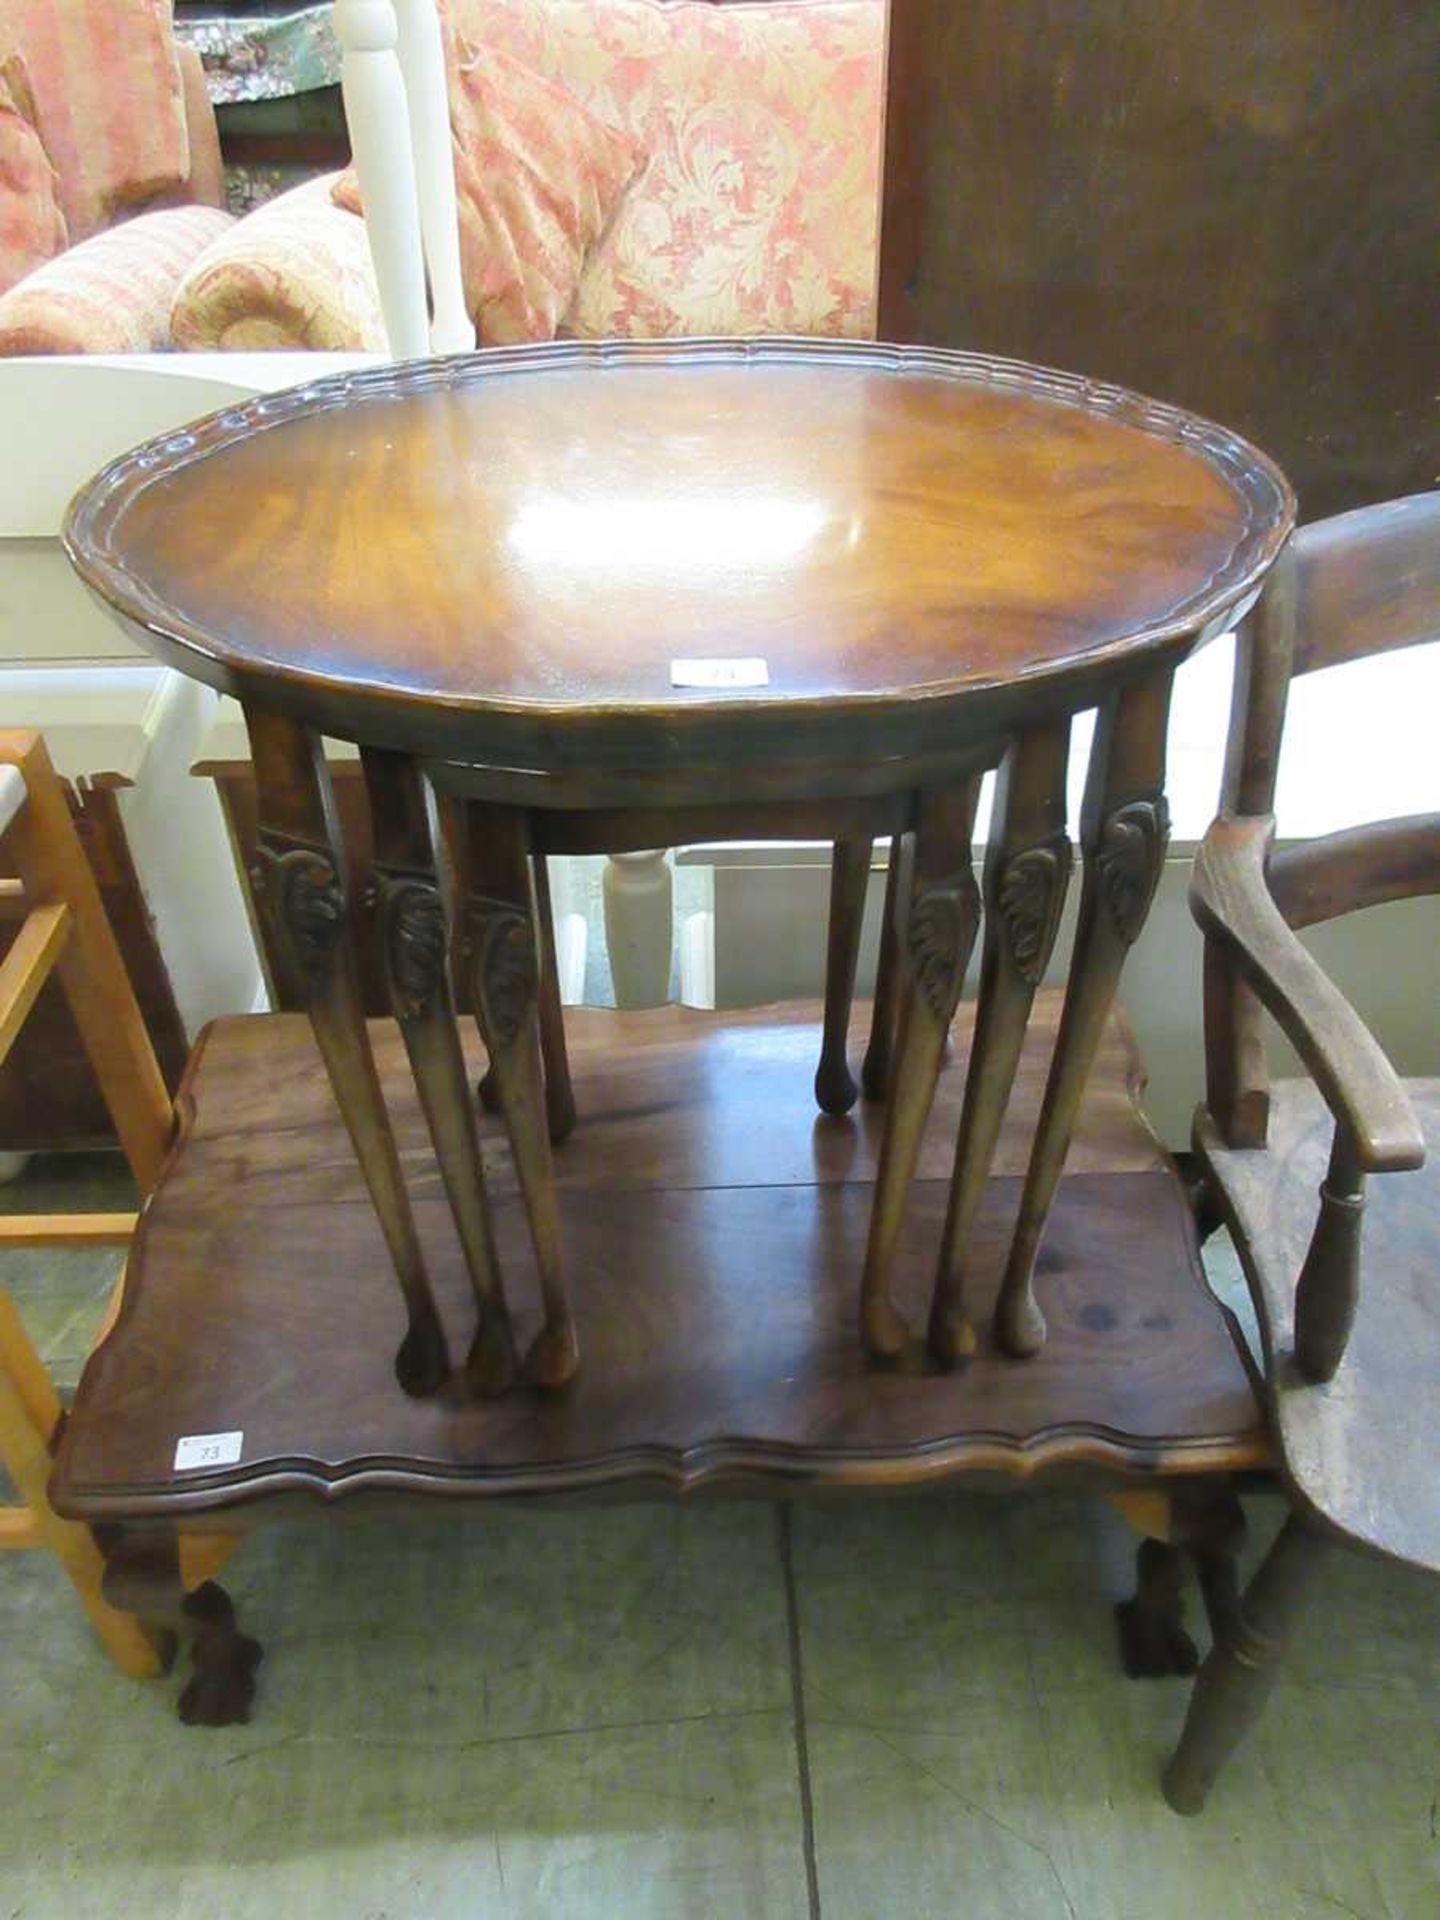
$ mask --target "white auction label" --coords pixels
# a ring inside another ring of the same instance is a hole
[[[671,661],[670,672],[672,685],[677,687],[726,688],[765,686],[769,684],[768,664],[763,658],[678,658]]]
[[[174,1470],[191,1470],[235,1464],[240,1460],[243,1447],[243,1430],[181,1437],[177,1442],[174,1459]]]

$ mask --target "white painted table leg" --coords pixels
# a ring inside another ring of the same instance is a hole
[[[621,1009],[656,1006],[668,1002],[673,958],[673,881],[668,852],[664,849],[609,855],[603,877],[605,925],[616,1004]]]
[[[476,333],[465,304],[461,275],[454,163],[443,42],[435,0],[393,0],[399,28],[398,50],[408,105],[410,135],[418,198],[419,218],[433,310],[430,332],[432,348],[436,353],[468,352],[476,346]]]
[[[342,86],[345,110],[390,352],[398,359],[428,355],[431,340],[406,87],[397,52],[398,28],[392,0],[334,0],[333,21],[342,50]]]

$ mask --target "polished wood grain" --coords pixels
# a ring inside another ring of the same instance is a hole
[[[1264,457],[1225,431],[1130,395],[1002,360],[821,341],[561,344],[365,371],[247,403],[117,461],[82,494],[66,525],[74,564],[161,657],[230,692],[280,703],[332,734],[510,770],[637,767],[652,775],[737,763],[805,795],[808,762],[954,751],[956,711],[990,725],[1059,676],[1103,678],[1149,648],[1187,649],[1251,592],[1272,560],[1293,511],[1286,483]],[[669,684],[675,656],[763,656],[769,685],[718,694]]]
[[[61,1455],[55,1496],[68,1513],[253,1518],[299,1490],[350,1500],[391,1488],[464,1498],[524,1493],[902,1487],[964,1472],[1022,1482],[1040,1471],[1198,1475],[1262,1464],[1268,1446],[1238,1347],[1203,1282],[1182,1188],[1135,1105],[1139,1063],[1122,1025],[1108,1027],[1047,1245],[1053,1324],[1046,1352],[1025,1368],[996,1355],[983,1325],[977,1354],[961,1374],[932,1369],[918,1348],[895,1370],[870,1367],[854,1341],[854,1300],[882,1124],[875,1109],[816,1120],[804,1065],[819,1042],[816,1007],[725,1016],[678,1009],[627,1017],[583,1008],[572,1015],[572,1066],[584,1121],[559,1159],[561,1222],[586,1364],[563,1396],[522,1391],[484,1403],[453,1389],[422,1401],[395,1394],[383,1358],[398,1312],[380,1236],[303,1018],[224,1021],[211,1029],[186,1085],[186,1143],[141,1232],[119,1325],[84,1377]],[[1058,996],[1042,994],[1002,1137],[970,1282],[979,1315],[994,1299],[1059,1013]],[[382,1024],[373,1038],[442,1305],[458,1313],[470,1290],[398,1035]],[[968,1042],[969,1007],[962,1007],[901,1245],[896,1298],[919,1315],[928,1301]],[[508,1142],[496,1127],[482,1143],[520,1336],[541,1324],[542,1301],[523,1285],[527,1229]],[[213,1475],[172,1472],[176,1433],[243,1428],[243,1461]],[[197,1342],[196,1314],[214,1327]]]
[[[1440,12],[1413,0],[1372,0],[1364,6],[1273,0],[1260,12],[1241,0],[898,0],[892,5],[879,324],[882,337],[1009,352],[1160,394],[1248,433],[1282,460],[1310,519],[1433,484],[1440,433],[1440,204],[1433,187],[1440,170]]]

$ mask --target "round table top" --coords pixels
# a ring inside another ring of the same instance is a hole
[[[987,690],[1078,676],[1088,685],[1216,631],[1255,590],[1294,520],[1290,488],[1267,458],[1227,430],[1111,387],[971,354],[816,341],[555,344],[367,370],[234,407],[113,462],[72,505],[65,540],[78,571],[162,658],[224,690],[298,714],[331,734],[477,764],[712,764],[793,749],[798,730],[847,716],[849,752],[879,746],[908,714],[953,727],[954,705]]]

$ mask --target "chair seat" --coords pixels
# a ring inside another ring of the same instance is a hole
[[[1360,1303],[1346,1353],[1332,1382],[1317,1385],[1300,1377],[1293,1358],[1293,1288],[1314,1226],[1317,1192],[1326,1170],[1334,1124],[1315,1087],[1308,1081],[1281,1082],[1272,1089],[1269,1144],[1265,1150],[1241,1151],[1224,1148],[1207,1113],[1197,1120],[1196,1145],[1212,1173],[1255,1300],[1271,1386],[1275,1435],[1283,1471],[1300,1506],[1355,1545],[1378,1550],[1421,1568],[1440,1571],[1440,1151],[1440,1080],[1411,1080],[1406,1085],[1427,1141],[1428,1160],[1420,1170],[1372,1177],[1367,1184]]]
[[[218,1022],[201,1041],[180,1100],[183,1136],[133,1249],[121,1320],[89,1364],[64,1434],[54,1492],[65,1511],[92,1519],[201,1516],[304,1491],[330,1499],[394,1490],[445,1495],[897,1487],[960,1472],[1015,1478],[1046,1468],[1120,1475],[1223,1471],[1264,1464],[1270,1455],[1259,1404],[1228,1320],[1205,1287],[1183,1188],[1136,1106],[1139,1064],[1124,1023],[1110,1020],[1038,1271],[1051,1336],[1041,1356],[1020,1363],[995,1353],[987,1332],[1058,1021],[1059,995],[1038,1002],[977,1240],[971,1290],[980,1352],[956,1374],[932,1368],[919,1344],[893,1368],[866,1363],[856,1309],[882,1114],[816,1120],[809,1090],[819,1034],[813,1007],[725,1014],[566,1012],[580,1124],[557,1156],[558,1193],[583,1355],[577,1380],[549,1397],[524,1388],[485,1404],[451,1391],[407,1400],[390,1372],[402,1315],[381,1238],[304,1017],[266,1016]],[[473,1328],[474,1308],[396,1028],[376,1022],[373,1037],[436,1291],[458,1360]],[[958,1020],[904,1233],[896,1297],[921,1329],[944,1212],[972,1009]],[[504,1271],[521,1340],[539,1321],[532,1266],[507,1145],[488,1119],[482,1141]],[[238,1433],[238,1459],[214,1469],[175,1470],[178,1439]]]

